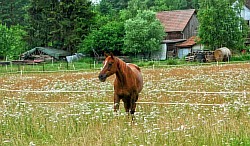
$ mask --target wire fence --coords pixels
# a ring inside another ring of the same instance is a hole
[[[11,65],[13,64],[7,65],[3,65],[5,66],[0,67],[0,73],[18,73],[22,74],[27,73],[41,73],[60,72],[76,72],[80,71],[99,70],[102,66],[102,64],[98,63],[94,61],[95,62],[85,63],[80,62],[70,63],[65,62],[57,63],[52,63],[32,64],[19,64]],[[192,66],[218,66],[239,64],[249,64],[250,62],[248,61],[242,61],[222,62],[205,63],[183,64],[179,64],[175,65],[167,64],[163,62],[159,61],[156,61],[152,64],[144,66],[145,65],[141,66],[141,68],[146,69],[165,68],[179,67]],[[144,63],[143,60],[142,62],[138,62],[139,64]]]
[[[135,103],[140,104],[157,105],[178,105],[176,106],[180,105],[187,106],[185,105],[194,106],[215,106],[226,107],[232,105],[238,104],[240,103],[234,103],[230,104],[226,103],[218,104],[200,103],[191,103],[175,102],[165,102],[167,103],[161,102],[137,102]],[[75,104],[75,102],[29,102],[27,103],[36,104]],[[83,102],[80,104],[114,104],[114,102]],[[240,104],[242,106],[250,106],[250,104]]]
[[[0,89],[0,91],[5,92],[9,92],[28,93],[39,93],[37,94],[44,93],[78,93],[76,94],[83,93],[92,93],[109,92],[113,92],[113,90],[97,90],[79,91],[75,91],[57,90],[48,90],[44,91],[38,90],[20,90],[4,89]],[[139,104],[144,104],[163,105],[180,105],[199,106],[223,106],[221,107],[228,106],[234,104],[239,104],[242,106],[250,106],[250,104],[246,104],[237,102],[231,103],[223,103],[219,104],[213,103],[193,103],[175,102],[135,102]],[[197,91],[178,91],[160,90],[152,90],[147,92],[157,92],[176,93],[195,94],[241,94],[243,98],[247,98],[247,94],[250,94],[250,92],[248,91],[228,91],[230,92],[222,91],[215,92]],[[76,102],[33,102],[31,101],[27,103],[38,104],[73,104]],[[81,103],[92,104],[113,104],[113,102],[83,102]]]
[[[91,90],[85,91],[69,90],[70,91],[64,90],[23,90],[5,89],[0,89],[0,91],[11,92],[17,92],[34,93],[85,93],[102,92],[114,92],[114,90]],[[245,98],[246,94],[250,94],[250,91],[221,91],[215,92],[217,91],[212,92],[208,91],[179,91],[159,89],[151,90],[147,92],[158,92],[175,93],[180,93],[197,94],[243,94]]]

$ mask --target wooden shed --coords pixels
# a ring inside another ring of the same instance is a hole
[[[46,47],[36,47],[28,51],[23,53],[22,55],[21,53],[21,59],[24,60],[41,60],[45,61],[47,60],[51,60],[52,58],[57,60],[61,59],[65,59],[67,57],[65,56],[71,55],[70,52],[64,51],[66,50],[62,50]]]
[[[195,36],[193,36],[191,37],[182,43],[176,45],[177,49],[177,52],[178,58],[182,58],[189,54],[190,53],[191,53],[203,50],[204,46],[200,44],[196,43],[199,41],[199,38]]]

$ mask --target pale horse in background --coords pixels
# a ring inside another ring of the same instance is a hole
[[[72,63],[73,61],[77,61],[85,56],[84,54],[80,53],[75,53],[75,54],[70,56],[66,56],[66,60],[68,63]]]

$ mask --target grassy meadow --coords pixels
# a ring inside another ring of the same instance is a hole
[[[99,71],[95,70],[67,72],[35,73],[5,73],[0,75],[0,145],[7,146],[34,145],[40,146],[57,145],[106,146],[125,145],[152,146],[165,145],[200,146],[204,145],[211,146],[228,145],[235,146],[241,145],[245,146],[250,145],[250,63],[241,63],[239,64],[232,64],[201,66],[188,66],[165,68],[142,68],[144,80],[144,88],[139,97],[135,115],[136,120],[132,122],[125,112],[122,103],[118,113],[113,113],[113,84],[114,76],[110,77],[106,82],[102,83],[97,78]]]

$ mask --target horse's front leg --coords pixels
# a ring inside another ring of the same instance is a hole
[[[132,117],[132,121],[134,121],[135,117],[134,113],[135,115],[136,102],[138,99],[139,95],[137,94],[133,94],[131,98],[131,108],[130,113]]]
[[[130,98],[126,97],[121,99],[123,100],[124,103],[124,106],[125,110],[129,117],[129,111],[131,107],[131,105]]]
[[[116,111],[119,110],[120,100],[119,96],[116,94],[114,94],[114,112],[118,112]]]

